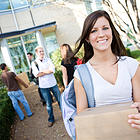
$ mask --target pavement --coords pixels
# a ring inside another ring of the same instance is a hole
[[[20,105],[24,113],[26,118],[22,121],[19,120],[18,116],[16,116],[14,123],[11,128],[11,139],[9,140],[71,140],[71,139],[68,135],[65,129],[62,118],[60,110],[58,106],[57,102],[53,103],[54,114],[55,118],[55,122],[53,126],[52,127],[48,127],[48,116],[46,108],[46,106],[42,106],[42,102],[41,104],[40,99],[38,92],[37,91],[37,86],[33,85],[23,91],[26,98],[30,106],[32,112],[34,112],[34,115],[30,117],[27,116],[23,106],[20,102]]]

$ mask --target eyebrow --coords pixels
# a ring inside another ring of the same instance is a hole
[[[101,27],[108,27],[110,25],[104,25]],[[99,27],[94,27],[91,29],[97,29]]]

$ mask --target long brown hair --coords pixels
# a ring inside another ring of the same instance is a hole
[[[90,43],[89,43],[86,41],[89,37],[89,35],[98,18],[103,17],[105,17],[108,21],[112,30],[112,34],[113,38],[111,45],[112,52],[114,53],[117,57],[118,55],[120,60],[120,57],[126,55],[126,51],[124,46],[120,38],[120,36],[118,32],[114,26],[109,15],[106,11],[102,10],[98,10],[94,12],[87,16],[87,18],[85,20],[83,27],[82,33],[80,37],[77,41],[76,44],[78,44],[78,46],[75,50],[74,54],[75,56],[83,45],[84,49],[84,53],[83,62],[86,63],[94,54],[93,48]]]
[[[60,50],[62,58],[62,59],[64,62],[64,64],[71,64],[71,60],[76,59],[76,57],[74,57],[74,53],[73,52],[69,44],[63,44],[60,46]],[[63,56],[65,50],[66,52],[65,56],[64,54]],[[73,57],[71,57],[72,55]]]

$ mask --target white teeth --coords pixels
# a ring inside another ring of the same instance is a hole
[[[103,41],[98,41],[98,43],[104,43],[108,40],[101,40]]]

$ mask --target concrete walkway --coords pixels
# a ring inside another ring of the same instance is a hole
[[[48,123],[47,119],[48,117],[46,109],[46,107],[41,105],[43,104],[40,102],[40,98],[38,93],[37,90],[37,86],[34,86],[34,85],[28,88],[29,89],[24,90],[24,95],[25,95],[27,99],[31,109],[34,114],[32,117],[27,117],[24,108],[20,103],[22,110],[23,110],[26,117],[25,120],[21,121],[19,119],[17,115],[13,126],[12,127],[12,136],[11,140],[71,140],[69,136],[67,134],[66,130],[65,130],[61,114],[57,103],[53,103],[54,113],[55,118],[55,122],[53,126],[49,128],[47,123]]]

